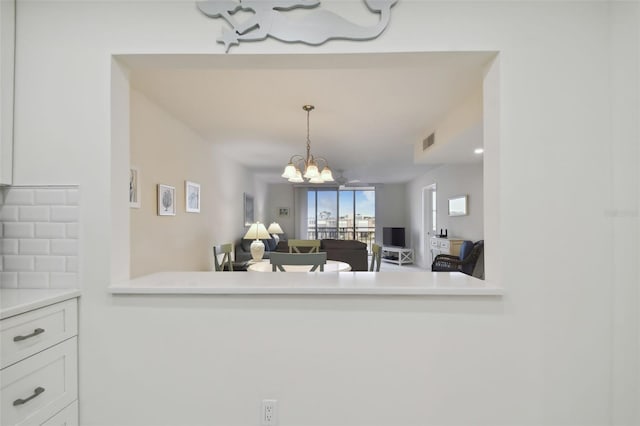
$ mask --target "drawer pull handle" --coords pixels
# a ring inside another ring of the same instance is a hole
[[[22,341],[32,337],[36,336],[45,332],[45,330],[41,328],[36,328],[33,333],[30,334],[25,336],[15,336],[13,339],[14,342]]]
[[[13,406],[17,406],[22,405],[33,399],[44,392],[46,390],[42,387],[37,387],[34,391],[33,395],[25,399],[18,399],[13,402]]]

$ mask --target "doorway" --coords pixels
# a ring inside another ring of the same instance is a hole
[[[430,248],[430,237],[437,235],[437,185],[434,183],[423,188],[422,193],[422,206],[423,216],[421,237],[423,241],[421,246],[422,250],[422,258],[425,265],[422,266],[429,268],[433,261],[432,252]]]

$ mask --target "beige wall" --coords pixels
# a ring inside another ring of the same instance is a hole
[[[159,271],[186,270],[212,270],[211,245],[235,241],[243,231],[242,221],[243,191],[251,192],[252,180],[247,171],[235,162],[216,153],[216,148],[140,93],[132,89],[130,98],[131,116],[131,142],[130,146],[131,164],[139,169],[141,194],[141,209],[130,208],[131,243],[130,274],[135,277]],[[171,185],[176,188],[176,216],[157,216],[157,184]],[[187,213],[185,209],[185,180],[201,184],[201,213]]]

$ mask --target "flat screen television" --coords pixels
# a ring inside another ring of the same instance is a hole
[[[405,227],[383,227],[383,246],[405,247]]]

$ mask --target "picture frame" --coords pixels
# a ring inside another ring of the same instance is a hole
[[[278,210],[278,216],[281,217],[288,217],[289,215],[289,208],[287,207],[279,207]]]
[[[245,226],[249,226],[254,223],[254,197],[244,192],[244,222]]]
[[[141,206],[140,176],[139,169],[136,167],[130,167],[129,184],[129,204],[130,208],[140,208]]]
[[[452,197],[448,199],[448,216],[464,216],[468,214],[468,195],[461,195],[459,196]]]
[[[158,216],[176,216],[175,187],[167,185],[162,184],[158,184],[157,187],[158,211]]]
[[[200,213],[200,205],[201,201],[200,192],[200,184],[193,182],[189,181],[185,181],[185,208],[186,212],[196,213]]]

